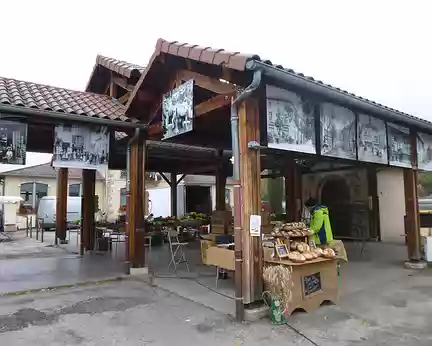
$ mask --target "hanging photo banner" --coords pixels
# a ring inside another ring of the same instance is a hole
[[[391,123],[387,123],[388,135],[388,147],[389,164],[392,166],[411,168],[412,166],[412,153],[411,142],[409,132],[409,128],[398,125]]]
[[[386,126],[384,121],[364,114],[359,114],[358,118],[357,131],[358,160],[368,162],[384,164],[388,163],[387,141],[386,130]]]
[[[421,133],[417,133],[417,144],[418,164],[418,168],[422,170],[428,171],[432,171],[432,135]]]
[[[0,120],[0,153],[1,163],[6,164],[25,165],[26,161],[27,128],[26,124],[16,122]]]
[[[194,84],[194,80],[190,80],[163,96],[162,111],[162,119],[164,134],[163,139],[167,139],[173,137],[189,132],[193,130],[194,112],[194,97],[193,99]]]
[[[348,109],[328,103],[323,103],[321,106],[320,118],[321,132],[321,154],[325,156],[356,160],[356,130],[355,125],[356,123],[355,114]]]
[[[289,91],[271,86],[267,86],[267,129],[268,147],[278,149],[314,154],[316,153],[315,137],[314,104],[300,95]]]
[[[55,129],[53,164],[54,167],[89,169],[106,169],[108,164],[109,152],[109,133],[106,126],[95,127],[80,125],[73,125],[69,126],[63,125],[57,125]]]

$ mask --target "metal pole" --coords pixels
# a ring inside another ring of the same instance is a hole
[[[126,182],[126,216],[125,220],[126,230],[125,255],[125,273],[126,275],[130,275],[130,267],[129,240],[129,235],[130,231],[129,227],[128,216],[130,212],[130,163],[131,149],[130,144],[129,142],[127,147],[126,166],[127,175]]]

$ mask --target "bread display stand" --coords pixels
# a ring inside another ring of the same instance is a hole
[[[284,313],[286,317],[292,314],[293,311],[300,309],[310,312],[318,308],[323,302],[328,301],[336,304],[338,300],[338,286],[339,282],[338,273],[338,263],[333,250],[329,249],[320,249],[315,246],[311,239],[313,233],[302,223],[288,223],[274,227],[272,234],[274,241],[274,248],[264,250],[264,260],[267,265],[284,265],[290,267],[293,287],[291,288],[292,298]]]
[[[323,302],[328,301],[336,304],[338,300],[338,283],[337,260],[333,259],[319,258],[302,263],[296,263],[289,260],[281,259],[271,259],[265,260],[267,265],[286,265],[292,267],[292,278],[293,282],[292,295],[292,300],[289,304],[287,309],[283,315],[290,316],[295,309],[302,309],[308,313],[320,307]]]

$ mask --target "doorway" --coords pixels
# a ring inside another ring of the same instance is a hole
[[[322,204],[328,207],[333,234],[337,237],[351,236],[351,222],[352,218],[350,204],[350,193],[349,188],[346,182],[343,178],[333,178],[326,181],[322,187],[321,192],[321,200]]]
[[[212,209],[211,196],[210,187],[202,186],[186,186],[186,213],[196,212],[203,213],[210,216]]]

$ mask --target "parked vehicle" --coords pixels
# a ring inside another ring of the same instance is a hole
[[[46,231],[48,231],[53,228],[55,228],[56,220],[56,204],[57,198],[54,196],[44,196],[39,202],[37,216],[41,223],[41,227]],[[68,197],[67,202],[67,223],[70,224],[79,220],[81,220],[81,197]]]

